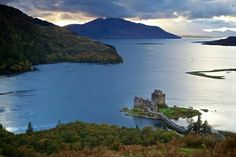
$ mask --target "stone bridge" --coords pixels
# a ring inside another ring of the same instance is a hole
[[[177,124],[172,121],[167,117],[163,114],[159,112],[154,112],[149,109],[147,109],[147,113],[148,112],[152,114],[157,115],[160,119],[164,121],[164,122],[169,128],[174,130],[181,134],[185,134],[187,131],[184,127]]]

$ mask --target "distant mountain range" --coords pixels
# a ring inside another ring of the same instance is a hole
[[[87,36],[94,39],[179,39],[180,37],[176,35],[167,32],[159,27],[155,26],[150,26],[138,23],[131,22],[123,19],[117,18],[99,18],[84,24],[73,24],[65,26],[67,29],[79,35]]]
[[[236,46],[236,36],[232,36],[225,39],[221,39],[219,40],[209,41],[203,42],[203,44],[210,45],[214,45],[229,46]]]
[[[122,62],[122,57],[119,56],[115,48],[109,45],[106,45],[100,42],[92,40],[86,37],[78,36],[75,35],[66,29],[60,27],[45,21],[28,16],[17,9],[3,5],[0,5],[0,74],[13,73],[27,71],[31,69],[32,65],[35,65],[45,63],[52,63],[68,61],[71,62],[78,62],[101,63],[118,63]]]

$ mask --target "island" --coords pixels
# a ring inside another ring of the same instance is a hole
[[[64,28],[55,25],[46,21],[31,17],[25,14],[19,10],[5,5],[0,5],[0,74],[9,74],[23,72],[27,71],[34,70],[33,66],[40,64],[66,62],[93,63],[105,64],[109,64],[122,63],[123,61],[122,57],[116,51],[115,47],[88,38],[83,36],[77,35],[71,32]]]
[[[211,70],[201,71],[197,71],[185,72],[188,74],[195,75],[197,76],[210,78],[215,79],[225,79],[225,76],[219,75],[210,75],[206,73],[210,73],[223,72],[230,73],[232,71],[236,71],[236,69],[234,68],[230,68],[228,69],[217,69]]]
[[[155,89],[151,96],[151,100],[147,99],[143,99],[142,97],[135,97],[134,100],[134,107],[130,109],[126,107],[122,108],[121,111],[121,112],[125,112],[127,116],[141,117],[151,119],[161,119],[161,116],[156,116],[158,115],[153,113],[160,113],[170,119],[187,118],[195,117],[196,116],[201,115],[201,113],[197,110],[195,110],[191,108],[177,107],[178,106],[171,107],[167,106],[166,102],[165,101],[165,95],[161,90],[157,90]]]
[[[163,121],[165,125],[171,129],[176,130],[178,133],[185,134],[187,130],[183,127],[178,125],[172,121],[170,120],[172,119],[185,118],[191,118],[196,116],[200,116],[202,114],[197,110],[195,110],[191,108],[178,107],[176,106],[172,107],[168,107],[168,106],[165,101],[165,94],[160,90],[155,89],[151,96],[151,100],[145,99],[144,98],[135,96],[134,101],[134,108],[130,109],[126,107],[122,108],[120,111],[125,113],[125,115],[135,117],[139,117],[148,119],[159,120]]]
[[[236,36],[230,36],[230,37],[223,39],[211,41],[207,41],[201,42],[205,45],[213,45],[228,46],[236,46]]]
[[[157,26],[152,26],[146,25],[139,23],[137,23],[120,18],[99,18],[84,24],[73,24],[65,26],[65,28],[79,35],[84,35],[94,39],[179,39],[182,38],[174,34],[168,32]]]

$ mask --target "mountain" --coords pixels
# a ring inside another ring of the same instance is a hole
[[[138,23],[131,22],[123,19],[117,18],[110,18],[102,19],[104,18],[100,18],[81,25],[79,24],[74,24],[65,26],[67,29],[77,34],[83,35],[95,39],[179,39],[180,37],[176,35],[169,33],[165,31],[159,27],[155,26],[150,26]]]
[[[225,39],[221,39],[219,40],[209,41],[203,42],[203,44],[210,45],[214,45],[229,46],[236,46],[236,36],[232,36]]]
[[[107,63],[118,63],[122,62],[122,57],[120,57],[113,46],[107,45],[97,41],[94,41],[86,37],[78,36],[67,30],[46,21],[43,21],[39,19],[28,16],[19,10],[14,8],[3,5],[0,5],[0,74],[6,74],[27,71],[31,69],[32,65],[47,63],[52,63],[68,61],[69,62],[77,62],[100,63],[106,64]]]

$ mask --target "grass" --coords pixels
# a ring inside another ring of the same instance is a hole
[[[185,118],[189,118],[200,115],[201,114],[198,110],[194,110],[189,108],[179,107],[169,107],[167,108],[160,108],[159,111],[169,118],[172,119]],[[124,112],[127,114],[125,115],[136,117],[144,117],[146,118],[155,119],[155,116],[145,111],[145,109],[141,108],[133,107],[135,108],[129,109],[126,107],[125,107],[119,111]]]
[[[168,108],[160,108],[160,110],[159,111],[169,118],[171,119],[186,118],[190,118],[201,114],[198,110],[194,110],[189,108],[179,107],[170,107]]]
[[[182,154],[189,155],[190,155],[199,153],[205,151],[205,149],[199,148],[194,148],[182,147],[180,148],[176,151]]]
[[[130,109],[129,109],[126,107],[123,108],[119,111],[126,113],[126,115],[134,117],[141,117],[150,118],[154,118],[149,114],[147,114],[149,113],[144,110],[146,109],[140,108],[135,107]]]

